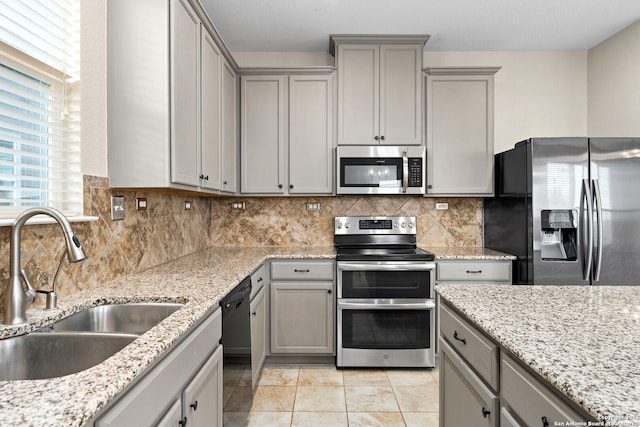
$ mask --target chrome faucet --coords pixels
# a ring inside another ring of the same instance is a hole
[[[54,218],[62,228],[66,244],[66,254],[70,262],[77,262],[85,259],[86,255],[67,218],[60,212],[54,209],[46,207],[35,207],[22,212],[15,220],[11,230],[10,253],[10,276],[5,295],[4,306],[4,324],[16,325],[26,323],[26,305],[35,302],[36,292],[28,279],[25,271],[20,269],[20,255],[21,233],[23,227],[28,219],[35,215],[43,214]],[[26,292],[21,281],[24,281],[27,288]],[[60,269],[61,263],[56,274],[56,279]],[[65,259],[63,254],[60,263]],[[55,282],[53,296],[55,298]]]

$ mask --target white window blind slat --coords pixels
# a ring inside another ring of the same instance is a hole
[[[82,214],[82,179],[80,167],[79,76],[79,0],[0,0],[0,217],[13,217],[23,209],[34,206],[50,206],[61,210],[69,215]]]

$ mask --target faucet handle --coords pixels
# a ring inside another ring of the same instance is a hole
[[[36,291],[29,280],[25,270],[24,269],[20,269],[20,276],[26,285],[27,289],[25,292],[25,295],[27,299],[27,303],[30,304],[34,303],[36,298]]]
[[[35,292],[39,293],[47,295],[46,296],[46,307],[45,305],[46,310],[50,310],[58,308],[57,307],[57,295],[55,291],[50,291],[38,290]]]

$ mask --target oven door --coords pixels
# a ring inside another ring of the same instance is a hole
[[[337,305],[338,309],[337,366],[342,367],[435,367],[435,304],[433,300],[412,300],[338,299]]]
[[[433,299],[433,288],[435,263],[428,262],[387,261],[363,262],[338,261],[337,266],[338,298],[398,299],[408,299],[412,298],[425,299]]]

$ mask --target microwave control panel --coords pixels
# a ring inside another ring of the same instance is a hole
[[[419,157],[408,158],[408,167],[409,171],[408,180],[408,187],[422,187],[423,184],[422,179],[423,164],[423,159]]]

